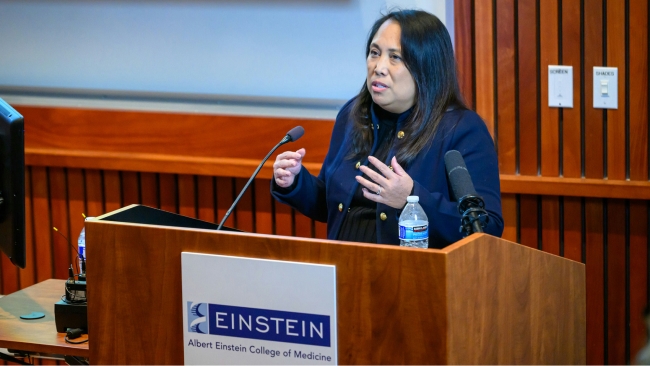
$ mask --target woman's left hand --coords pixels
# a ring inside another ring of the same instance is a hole
[[[406,205],[407,199],[413,188],[413,180],[397,162],[394,156],[391,161],[392,170],[379,160],[372,156],[369,156],[369,162],[373,164],[383,175],[379,174],[366,166],[361,166],[360,170],[373,181],[369,181],[361,176],[356,176],[357,181],[364,186],[363,191],[364,197],[376,202],[384,204],[397,209],[401,209]]]

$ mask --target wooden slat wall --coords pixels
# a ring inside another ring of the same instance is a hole
[[[69,267],[76,255],[65,240],[51,228],[55,227],[77,247],[77,240],[83,226],[82,212],[89,216],[96,216],[130,204],[144,204],[219,224],[221,219],[246,181],[245,179],[207,176],[143,173],[124,171],[104,171],[87,169],[27,167],[26,173],[28,186],[26,203],[27,213],[27,265],[25,270],[18,270],[5,258],[2,262],[2,293],[7,294],[49,278],[66,279]],[[286,206],[272,201],[269,189],[270,180],[259,178],[244,196],[226,224],[249,232],[326,238],[326,230],[320,222],[315,231],[316,224],[310,219]],[[140,194],[141,190],[149,190],[149,195]]]
[[[463,91],[472,90],[464,95],[490,127],[498,147],[503,186],[505,173],[529,177],[528,188],[538,180],[569,181],[577,179],[608,182],[643,182],[649,190],[648,100],[648,4],[645,0],[464,0],[456,14],[456,46],[461,59],[458,65]],[[648,303],[649,221],[650,204],[637,194],[617,198],[610,194],[582,197],[553,190],[544,195],[526,194],[502,194],[506,230],[503,237],[514,238],[521,243],[586,263],[587,275],[587,318],[588,364],[628,364],[647,338],[640,315]],[[619,67],[619,108],[615,110],[593,109],[592,104],[593,66]],[[572,65],[574,74],[574,108],[548,108],[548,65]],[[474,56],[468,64],[467,55]]]
[[[649,299],[650,188],[648,109],[648,4],[643,0],[456,0],[456,48],[461,86],[467,102],[483,117],[496,142],[500,162],[505,238],[587,264],[587,359],[589,364],[628,363],[647,340],[640,316]],[[302,124],[308,133],[292,148],[307,147],[306,166],[316,174],[326,153],[333,121],[93,110],[16,106],[26,119],[26,207],[27,269],[17,271],[4,256],[0,262],[0,290],[4,295],[48,278],[65,278],[75,253],[51,227],[55,226],[75,244],[83,225],[82,213],[92,217],[135,202],[218,223],[268,148],[291,127]],[[326,224],[316,222],[271,199],[269,189],[271,170],[268,162],[225,225],[258,233],[326,238]],[[574,109],[547,108],[547,67],[550,63],[574,66]],[[619,110],[592,109],[592,67],[616,65],[619,69]]]

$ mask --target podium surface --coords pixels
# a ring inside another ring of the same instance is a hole
[[[423,249],[255,234],[110,221],[117,213],[143,206],[133,205],[86,222],[87,247],[89,332],[94,341],[90,346],[90,362],[96,364],[183,364],[183,329],[181,287],[181,251],[332,265],[336,266],[338,362],[344,364],[584,364],[586,360],[585,268],[582,264],[484,234],[475,234],[441,250]]]

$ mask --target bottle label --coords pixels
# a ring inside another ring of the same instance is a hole
[[[407,226],[399,225],[399,236],[400,240],[421,240],[428,239],[428,225],[414,226]]]

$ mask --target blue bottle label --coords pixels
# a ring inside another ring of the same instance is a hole
[[[399,225],[399,236],[400,240],[421,240],[428,239],[428,225],[414,226],[407,226]]]

